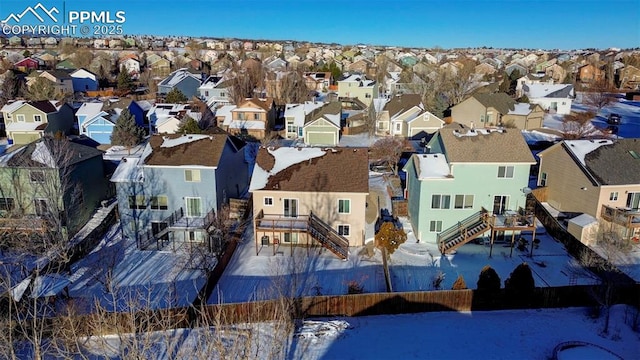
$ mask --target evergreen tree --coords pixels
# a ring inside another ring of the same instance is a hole
[[[481,270],[477,284],[477,290],[499,290],[501,286],[501,281],[499,276],[493,268],[488,265]]]
[[[535,282],[530,268],[527,263],[519,264],[505,281],[505,290],[513,290],[519,292],[531,292],[535,287]]]
[[[467,289],[467,286],[465,281],[462,275],[459,275],[457,279],[454,282],[452,288],[452,290],[463,290]]]
[[[135,119],[128,109],[124,109],[117,120],[111,136],[111,144],[129,147],[129,148],[134,146],[141,142],[144,136],[144,130],[136,124]]]
[[[134,84],[133,80],[127,70],[123,67],[122,67],[120,72],[117,78],[117,89],[123,91],[128,91],[133,89],[135,85]]]
[[[186,115],[178,129],[177,133],[184,134],[199,134],[203,132],[201,128],[199,127],[198,122],[194,119]]]
[[[183,103],[187,102],[187,98],[186,97],[179,89],[175,88],[172,89],[172,90],[168,92],[165,99],[167,103],[177,104],[179,103]]]

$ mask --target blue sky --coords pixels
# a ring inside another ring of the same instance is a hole
[[[125,11],[127,17],[122,29],[127,34],[139,34],[226,37],[281,40],[300,40],[354,44],[358,43],[415,47],[482,47],[563,49],[616,47],[623,48],[640,47],[640,0],[545,0],[541,1],[511,0],[385,0],[325,0],[321,1],[289,0],[270,1],[266,0],[153,0],[109,0],[78,1],[74,0],[41,0],[45,7],[55,6],[61,10]],[[35,6],[39,0],[0,0],[0,18],[4,19],[11,13],[20,12],[30,5]]]

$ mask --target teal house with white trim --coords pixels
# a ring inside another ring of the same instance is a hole
[[[452,123],[439,130],[427,145],[425,153],[412,155],[403,169],[406,173],[406,182],[405,195],[408,200],[408,214],[416,237],[421,241],[434,243],[438,241],[438,235],[451,229],[475,214],[502,215],[517,211],[526,205],[530,167],[536,163],[519,129],[471,129],[456,123]]]

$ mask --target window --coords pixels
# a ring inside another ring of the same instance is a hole
[[[273,198],[271,197],[264,197],[264,206],[273,206]]]
[[[454,208],[457,209],[468,209],[473,208],[474,195],[456,195],[455,197],[454,204]]]
[[[338,213],[341,214],[349,214],[350,212],[350,199],[339,199],[338,202]]]
[[[435,194],[433,195],[432,196],[432,203],[431,208],[434,209],[449,209],[450,207],[450,195],[443,195]]]
[[[342,236],[347,237],[350,235],[350,225],[338,225],[338,234]]]
[[[514,167],[512,166],[499,166],[498,169],[498,178],[513,178],[514,172]]]
[[[200,170],[185,170],[185,181],[188,182],[200,182],[201,180],[200,174]]]
[[[138,210],[146,209],[147,205],[146,204],[145,197],[142,195],[137,195],[133,196],[129,196],[129,209],[140,209]]]
[[[34,203],[35,213],[39,216],[43,216],[47,214],[48,210],[48,203],[47,199],[34,199]]]
[[[370,98],[373,96],[371,94],[367,93],[365,94],[365,98]]]
[[[303,127],[298,127],[298,137],[303,137]]]
[[[203,242],[204,240],[204,235],[202,232],[198,231],[188,231],[187,236],[187,240],[190,242]]]
[[[640,193],[629,193],[627,197],[626,207],[632,209],[636,210],[640,208]]]
[[[253,115],[253,119],[256,120],[260,120],[260,115],[258,113],[254,113]]]
[[[16,121],[19,122],[25,122],[25,115],[19,114],[17,115],[16,116]]]
[[[287,132],[290,133],[296,133],[297,131],[296,127],[293,122],[294,121],[287,121]]]
[[[201,198],[197,197],[185,197],[187,211],[186,212],[186,216],[189,217],[201,217],[202,215],[202,209]]]
[[[610,195],[610,201],[617,201],[618,199],[618,192],[611,192]]]
[[[35,122],[42,122],[42,116],[40,115],[33,115],[34,121]]]
[[[12,198],[0,198],[0,210],[10,211],[14,209],[15,208],[14,199]]]
[[[220,97],[226,97],[226,93],[225,92],[221,92],[220,95]]]
[[[429,231],[432,232],[441,232],[442,230],[442,221],[430,221],[430,226]]]
[[[163,195],[159,195],[161,196],[152,196],[150,202],[150,206],[152,210],[168,210],[168,197]]]
[[[36,183],[43,183],[45,182],[45,178],[44,171],[40,170],[33,170],[31,171],[30,172],[30,181]]]
[[[547,173],[543,172],[541,173],[540,182],[540,186],[546,186],[547,184]]]
[[[283,239],[284,243],[291,243],[295,244],[298,243],[298,234],[296,233],[284,233],[284,237]]]

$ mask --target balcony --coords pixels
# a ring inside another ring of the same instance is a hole
[[[629,229],[640,228],[640,210],[635,209],[621,208],[615,208],[607,205],[603,205],[601,211],[601,216],[603,220],[617,224]]]

